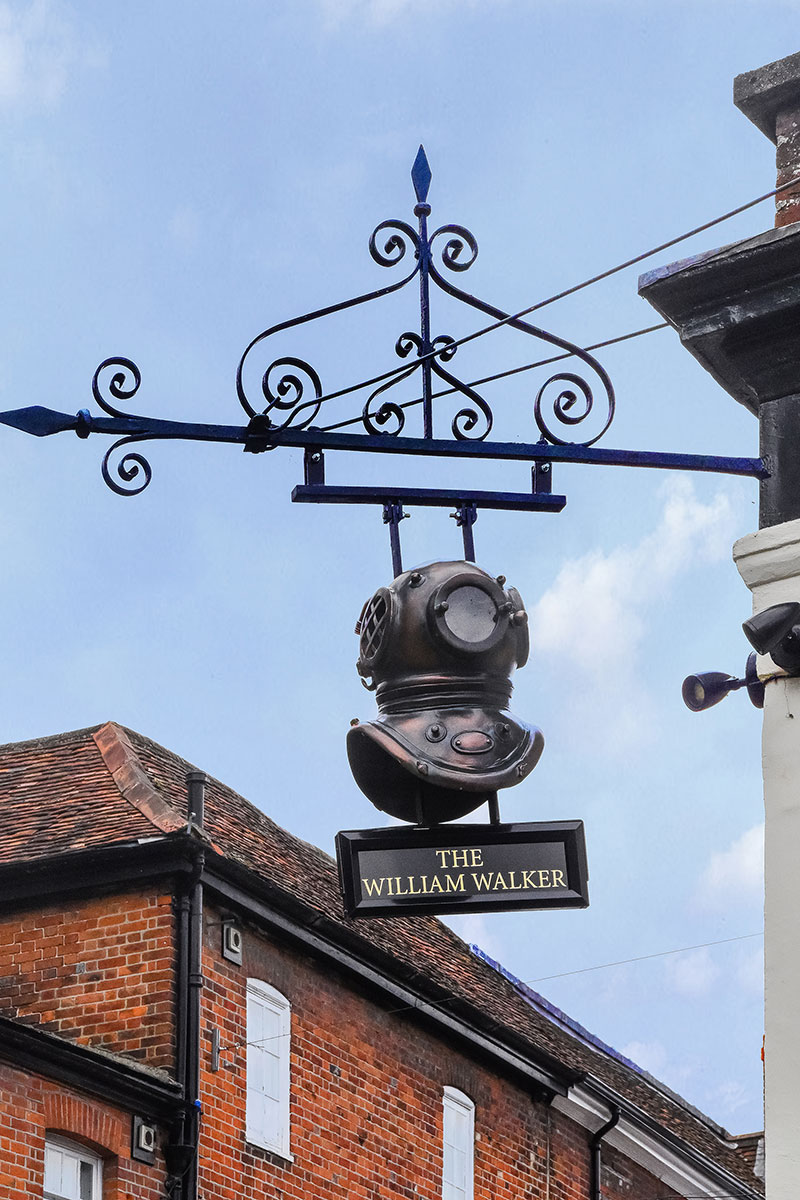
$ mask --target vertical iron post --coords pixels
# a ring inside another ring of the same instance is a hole
[[[414,212],[419,222],[420,337],[421,341],[419,353],[422,360],[423,436],[427,439],[433,439],[432,398],[432,370],[429,355],[432,349],[430,337],[430,305],[429,282],[430,251],[427,228],[427,218],[431,211],[427,198],[431,177],[430,168],[422,146],[420,146],[412,171],[412,180],[417,201]]]
[[[397,578],[403,572],[402,559],[399,531],[399,522],[407,516],[404,512],[402,504],[393,503],[383,505],[383,522],[389,525],[391,552],[392,557],[393,577]]]
[[[455,519],[457,526],[461,528],[464,547],[464,557],[467,562],[475,562],[474,538],[472,528],[477,518],[477,509],[474,502],[464,502],[450,515]]]

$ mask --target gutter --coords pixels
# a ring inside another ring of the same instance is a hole
[[[302,912],[295,899],[296,915],[287,915],[287,897],[283,893],[273,896],[258,876],[226,859],[207,857],[203,880],[209,890],[256,921],[262,926],[332,964],[390,1000],[392,1008],[408,1009],[406,1016],[422,1020],[443,1034],[511,1076],[535,1097],[549,1104],[556,1095],[566,1096],[570,1087],[584,1078],[584,1073],[567,1068],[544,1053],[536,1055],[521,1042],[518,1049],[502,1025],[462,1001],[456,1006],[448,992],[437,998],[425,996],[396,977],[397,964],[386,954],[386,965],[376,962],[375,948],[370,945],[370,962],[359,956],[356,937],[351,937],[351,947],[341,945],[348,932],[313,909]],[[409,970],[408,977],[418,974]]]
[[[0,1016],[0,1058],[13,1068],[48,1078],[93,1094],[133,1112],[142,1111],[164,1120],[173,1121],[182,1113],[183,1105],[181,1090],[175,1082],[159,1072],[143,1067],[110,1052],[84,1046],[5,1016]]]
[[[198,1200],[198,1162],[201,1102],[199,1097],[201,992],[204,985],[202,970],[203,910],[203,889],[202,878],[205,862],[205,848],[196,844],[193,869],[180,895],[176,896],[173,906],[177,916],[176,1013],[176,1073],[184,1100],[184,1110],[181,1120],[174,1125],[165,1152],[165,1159],[170,1180],[170,1196],[180,1195],[180,1200]],[[189,831],[196,830],[203,837],[204,794],[207,777],[199,771],[187,774]]]
[[[607,1134],[617,1126],[621,1118],[621,1110],[619,1105],[612,1105],[610,1118],[592,1137],[590,1141],[590,1151],[591,1155],[590,1168],[590,1200],[601,1200],[602,1143]]]
[[[609,1136],[615,1148],[653,1174],[679,1195],[693,1195],[698,1200],[724,1198],[728,1200],[765,1200],[756,1178],[749,1183],[651,1117],[637,1106],[595,1077],[588,1076],[571,1090],[568,1098],[556,1097],[553,1107],[591,1133],[595,1127],[597,1119],[609,1110],[620,1109],[620,1119],[613,1131],[609,1130],[603,1137]]]

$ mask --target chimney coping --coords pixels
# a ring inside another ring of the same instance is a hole
[[[735,77],[733,87],[733,103],[764,135],[777,145],[776,119],[781,110],[792,107],[800,108],[800,52],[791,55]]]

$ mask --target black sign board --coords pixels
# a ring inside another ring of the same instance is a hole
[[[349,915],[369,916],[433,914],[588,907],[588,881],[583,822],[571,821],[490,825],[442,825],[429,828],[408,827],[339,832],[336,839],[337,857],[346,910]]]

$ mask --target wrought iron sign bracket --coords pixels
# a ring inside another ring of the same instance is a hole
[[[236,369],[236,395],[248,419],[245,425],[222,425],[164,420],[123,412],[117,405],[132,401],[142,383],[138,366],[126,357],[109,358],[99,365],[92,382],[93,398],[105,415],[97,416],[82,408],[75,416],[36,406],[0,413],[0,423],[39,437],[72,430],[82,439],[99,433],[116,439],[102,460],[102,477],[115,494],[137,496],[151,483],[149,461],[131,446],[147,441],[183,440],[241,444],[245,452],[258,454],[282,448],[304,449],[304,482],[292,490],[295,503],[379,504],[390,533],[393,563],[401,571],[399,527],[407,506],[450,507],[463,535],[465,559],[474,561],[473,527],[480,508],[534,512],[560,512],[567,498],[553,492],[553,465],[558,462],[722,473],[764,479],[770,473],[763,459],[602,448],[596,445],[614,420],[615,398],[612,381],[599,361],[585,349],[462,291],[449,276],[469,270],[478,255],[477,241],[465,227],[448,223],[428,233],[430,169],[422,146],[412,168],[417,228],[397,219],[380,222],[370,238],[369,251],[376,264],[389,269],[413,258],[411,269],[398,280],[374,291],[272,326],[250,341]],[[490,318],[492,323],[519,331],[548,348],[548,356],[528,367],[543,367],[573,359],[580,372],[558,368],[539,387],[533,401],[533,417],[539,437],[536,441],[492,440],[495,414],[476,384],[462,380],[448,368],[460,345],[476,336],[474,332],[458,340],[446,332],[434,335],[431,324],[431,284],[452,298]],[[327,391],[309,361],[271,350],[280,335],[397,292],[415,279],[419,287],[419,332],[403,331],[395,342],[395,353],[404,363],[362,382]],[[531,466],[531,492],[483,491],[447,488],[342,486],[325,483],[325,455],[333,451],[525,462]],[[340,419],[334,411],[334,401],[360,394],[359,413]],[[461,406],[450,419],[450,437],[439,435],[446,398],[455,396]],[[411,399],[393,400],[387,393],[410,379],[416,384]],[[419,410],[421,427],[414,436],[406,434],[407,417]],[[596,421],[589,436],[579,435]]]

